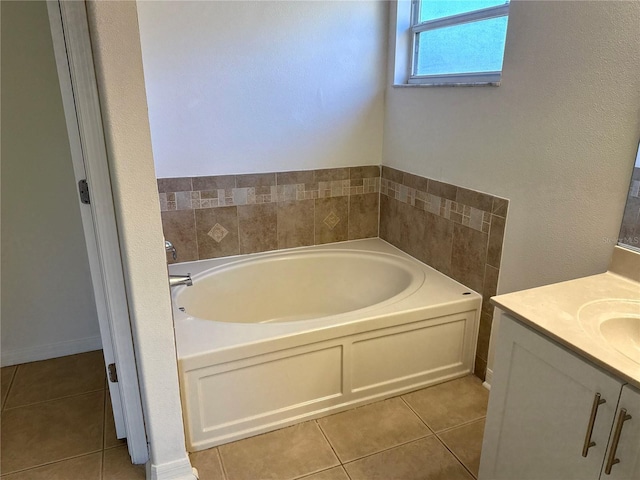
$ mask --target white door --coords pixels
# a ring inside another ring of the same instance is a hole
[[[634,388],[629,385],[624,385],[612,429],[607,453],[601,476],[601,480],[635,480],[640,479],[640,390]]]
[[[609,435],[621,390],[622,382],[581,359],[560,346],[504,315],[500,325],[493,378],[484,436],[479,476],[479,480],[542,480],[595,480],[599,478]],[[583,454],[585,443],[595,443]]]
[[[47,2],[51,28],[76,181],[87,180],[90,203],[83,203],[80,195],[82,221],[88,253],[102,341],[117,434],[119,438],[127,437],[127,444],[133,463],[147,463],[148,452],[127,302],[107,159],[98,95],[84,2],[51,0]]]

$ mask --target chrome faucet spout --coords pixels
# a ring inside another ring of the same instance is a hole
[[[177,252],[175,246],[169,241],[165,240],[165,250],[172,253],[172,257],[174,261],[175,260],[177,259]]]
[[[169,275],[169,286],[172,287],[182,285],[188,286],[192,286],[193,282],[190,273],[184,275]]]

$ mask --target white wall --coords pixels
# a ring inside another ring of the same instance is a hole
[[[150,136],[136,7],[134,2],[89,1],[87,10],[111,176],[128,300],[150,456],[146,478],[155,479],[194,480],[186,451],[179,392],[176,352],[167,271]]]
[[[606,271],[618,233],[640,132],[640,2],[516,1],[511,3],[502,86],[467,88],[387,88],[383,164],[511,199],[498,292],[504,293]]]
[[[1,365],[32,361],[101,348],[100,336],[76,188],[46,6],[45,2],[1,2],[2,138],[1,216],[2,220],[2,311]]]
[[[137,2],[154,154],[157,177],[170,177],[296,170],[377,164],[381,161],[385,70],[387,51],[387,1],[185,1],[163,2]]]

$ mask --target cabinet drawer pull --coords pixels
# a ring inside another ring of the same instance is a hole
[[[615,429],[609,454],[605,468],[605,475],[610,475],[613,465],[620,463],[620,459],[615,458],[617,449],[621,434],[624,422],[631,419],[632,415],[628,415],[626,409],[622,408],[619,413]]]
[[[588,424],[584,443],[582,451],[582,456],[587,457],[589,448],[596,445],[591,439],[599,405],[606,403],[606,399],[601,399],[600,393],[596,393],[593,402]]]

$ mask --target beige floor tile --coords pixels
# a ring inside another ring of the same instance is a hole
[[[350,480],[343,467],[339,466],[308,476],[302,477],[298,480]]]
[[[17,366],[8,366],[0,369],[1,375],[0,389],[1,393],[1,404],[3,408],[5,403],[5,402],[9,388],[14,377]]]
[[[339,465],[338,460],[315,422],[308,422],[218,447],[228,480],[287,480],[314,473]]]
[[[488,399],[488,392],[482,385],[481,380],[474,376],[467,376],[462,378],[438,385],[405,395],[401,397],[408,403],[433,431],[437,432],[469,422],[486,416],[486,411]]]
[[[443,442],[466,467],[477,477],[479,469],[481,451],[485,420],[481,420],[468,424],[443,432],[438,435]]]
[[[103,480],[145,480],[145,465],[132,465],[126,446],[122,446],[115,448],[103,451]]]
[[[105,402],[104,435],[104,449],[112,448],[117,446],[126,445],[126,439],[117,439],[115,424],[109,390],[105,389]]]
[[[9,473],[101,450],[103,441],[104,396],[102,390],[90,393],[13,409],[7,409],[2,412],[1,435],[2,435],[1,456],[3,473]]]
[[[200,480],[225,480],[219,453],[217,448],[212,448],[203,451],[192,453],[190,455],[190,459],[192,466],[198,470]]]
[[[105,370],[102,350],[85,353],[19,365],[10,391],[7,399],[5,407],[9,408],[41,402],[102,389],[104,388]]]
[[[439,442],[435,436],[431,436],[346,464],[345,468],[351,480],[473,480],[473,478],[446,448]]]
[[[96,480],[101,480],[102,452],[92,454],[58,462],[44,466],[5,476],[1,480]]]
[[[317,420],[320,426],[342,462],[347,462],[432,434],[400,398],[394,398],[368,405]]]

